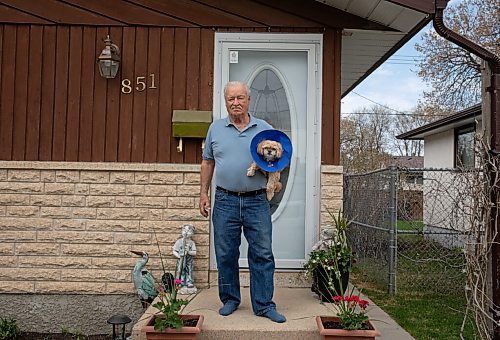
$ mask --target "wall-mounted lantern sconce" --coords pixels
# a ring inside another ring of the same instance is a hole
[[[109,35],[106,36],[105,43],[105,47],[102,51],[98,58],[99,71],[101,76],[105,78],[115,78],[119,68],[120,60],[120,51],[117,45],[113,43]]]

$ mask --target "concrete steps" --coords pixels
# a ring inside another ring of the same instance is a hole
[[[192,314],[203,314],[205,319],[202,331],[197,339],[224,340],[286,339],[295,340],[321,340],[314,316],[335,314],[335,308],[330,304],[321,304],[314,293],[308,288],[276,288],[274,296],[278,311],[287,317],[287,322],[280,324],[275,323],[265,318],[256,316],[252,312],[248,288],[241,288],[242,302],[237,311],[229,316],[223,317],[218,314],[218,310],[221,306],[218,296],[217,286],[202,291],[186,308],[184,312]],[[377,339],[388,340],[414,339],[390,318],[385,312],[372,304],[369,308],[369,314],[383,335]],[[155,308],[150,307],[142,318],[134,325],[132,335],[134,340],[145,340],[145,334],[140,331],[150,314],[157,312]]]

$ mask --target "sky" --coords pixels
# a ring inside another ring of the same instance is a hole
[[[368,77],[346,96],[342,98],[341,109],[342,114],[354,112],[359,112],[362,107],[371,108],[375,102],[383,105],[398,111],[409,111],[416,107],[418,99],[422,96],[424,90],[430,88],[421,79],[417,74],[418,68],[415,61],[422,55],[414,49],[415,42],[422,42],[421,37],[423,33],[431,29],[433,23],[430,23],[410,40]],[[462,0],[451,0],[447,6],[454,6]],[[400,85],[405,83],[405,87]]]
[[[374,105],[373,101],[398,111],[408,111],[415,107],[418,100],[427,86],[417,74],[418,68],[415,61],[422,55],[414,49],[415,42],[421,42],[421,35],[431,27],[427,26],[402,47],[389,59],[370,75],[346,96],[342,99],[341,110],[342,114],[354,112],[359,112],[362,107],[370,108]]]

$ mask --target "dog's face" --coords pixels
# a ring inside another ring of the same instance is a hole
[[[280,158],[281,158],[283,151],[281,144],[279,142],[270,140],[263,140],[258,144],[257,149],[257,153],[263,156],[263,159],[267,162],[273,162]]]

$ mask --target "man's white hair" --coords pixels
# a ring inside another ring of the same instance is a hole
[[[226,97],[228,89],[231,87],[239,86],[243,86],[245,89],[247,96],[250,97],[250,89],[248,85],[244,82],[240,81],[230,81],[225,85],[224,90],[224,97]]]

